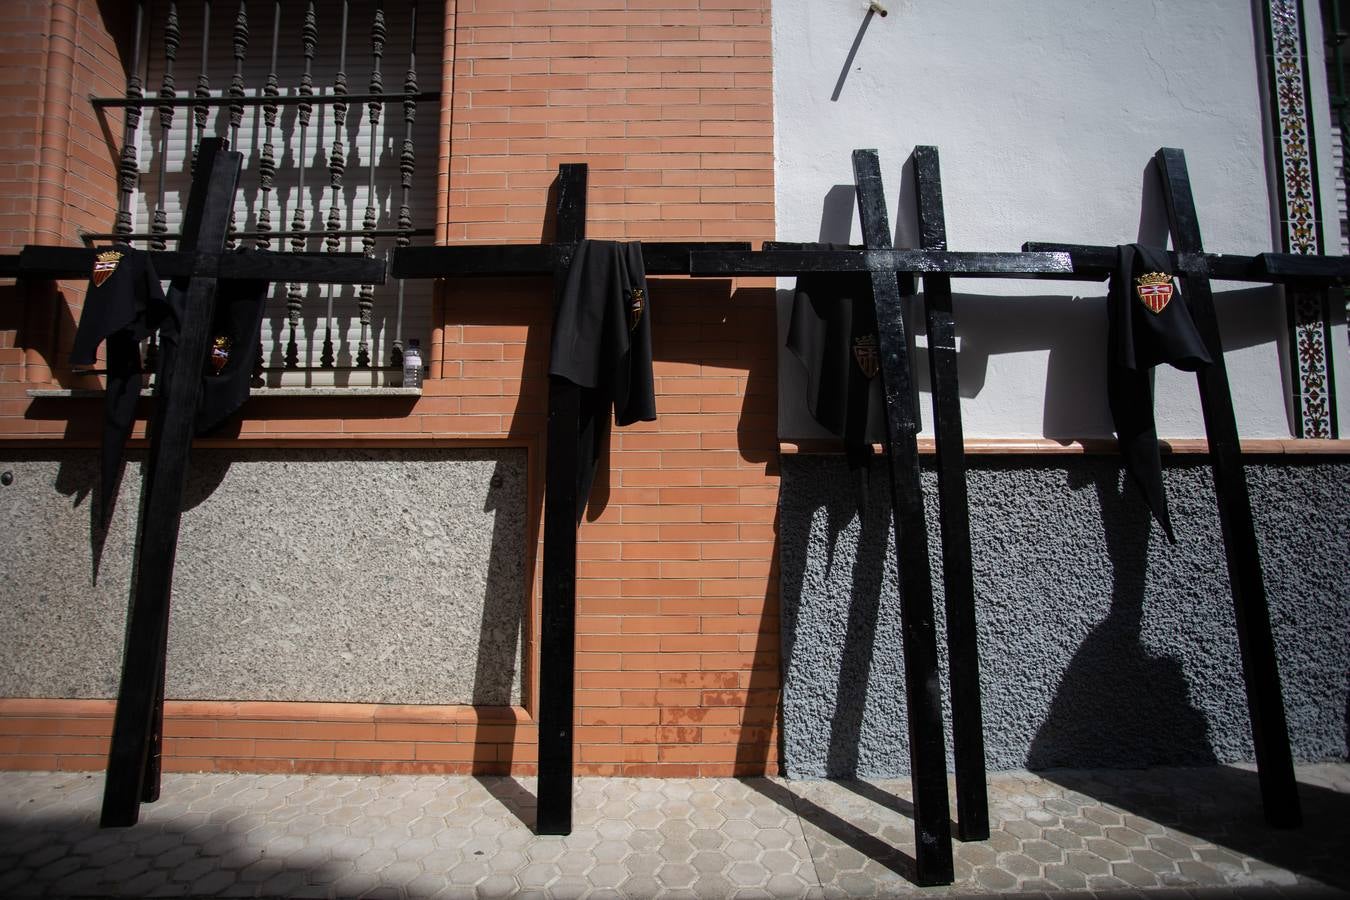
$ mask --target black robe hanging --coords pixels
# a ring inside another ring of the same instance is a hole
[[[195,421],[195,431],[199,436],[219,428],[248,398],[250,387],[257,365],[261,326],[266,295],[269,285],[267,281],[231,281],[221,281],[217,293],[208,352],[202,372],[202,383]]]
[[[1125,465],[1144,495],[1155,518],[1171,542],[1176,543],[1163,486],[1149,370],[1162,362],[1186,371],[1195,371],[1213,361],[1191,318],[1184,296],[1174,288],[1169,257],[1165,250],[1134,244],[1118,247],[1118,265],[1111,278],[1108,296],[1108,399]]]
[[[825,273],[799,276],[795,289],[787,345],[808,373],[807,406],[815,421],[843,440],[850,469],[865,467],[872,451],[867,429],[873,403],[880,403],[878,331],[869,273]],[[823,244],[774,244],[778,247],[806,250],[845,250],[847,245]]]
[[[106,389],[101,440],[99,521],[106,526],[111,510],[112,497],[126,441],[130,433],[142,384],[143,364],[140,343],[160,328],[167,335],[176,335],[182,316],[181,297],[176,295],[166,298],[148,253],[123,244],[115,244],[97,252],[69,361],[75,366],[93,366],[99,344],[106,341]]]
[[[101,445],[99,520],[105,526],[111,513],[113,493],[142,385],[143,364],[140,343],[158,330],[160,349],[156,380],[162,387],[175,357],[185,304],[186,286],[175,283],[165,295],[149,254],[121,243],[98,252],[71,354],[72,365],[94,365],[98,344],[106,341],[106,390]],[[211,332],[211,345],[202,364],[194,430],[200,436],[218,427],[246,401],[256,362],[267,281],[227,281],[219,283]]]
[[[656,419],[652,358],[650,303],[640,242],[586,241],[579,244],[568,271],[562,298],[554,317],[549,374],[567,379],[581,388],[581,416],[579,426],[579,467],[577,475],[577,519],[581,518],[609,430],[611,413],[618,426]]]

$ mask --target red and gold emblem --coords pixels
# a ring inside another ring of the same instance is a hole
[[[853,354],[856,362],[863,374],[869,379],[875,378],[879,370],[879,353],[877,336],[873,334],[855,338],[853,344]]]
[[[643,289],[639,288],[633,288],[630,293],[628,312],[628,317],[630,332],[635,330],[640,322],[645,308],[645,293]]]
[[[124,254],[118,251],[104,251],[96,255],[91,278],[95,287],[99,287],[111,276],[118,266]]]
[[[212,368],[212,374],[218,375],[229,361],[232,342],[228,336],[217,336],[212,343],[209,360]]]
[[[1166,273],[1153,272],[1136,277],[1136,293],[1141,302],[1154,314],[1158,314],[1168,305],[1173,293],[1172,277]]]

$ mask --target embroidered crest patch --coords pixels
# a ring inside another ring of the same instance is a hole
[[[868,379],[874,378],[879,370],[879,356],[878,341],[876,335],[864,335],[854,339],[853,346],[853,352],[855,360],[860,369]]]
[[[91,276],[95,287],[99,287],[111,276],[118,266],[124,254],[118,251],[103,251],[96,256]]]
[[[635,288],[631,290],[629,302],[628,315],[630,332],[636,329],[641,320],[645,307],[645,293],[643,289],[639,288]]]
[[[218,376],[229,361],[232,342],[228,336],[217,336],[212,343],[209,359],[213,374]]]
[[[1172,276],[1164,273],[1154,272],[1136,277],[1136,293],[1141,302],[1154,314],[1160,313],[1168,304],[1173,294]]]

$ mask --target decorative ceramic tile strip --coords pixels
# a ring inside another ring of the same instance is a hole
[[[1268,60],[1283,245],[1286,252],[1310,254],[1322,252],[1323,242],[1305,39],[1299,0],[1265,0]],[[1297,371],[1292,389],[1296,436],[1323,439],[1337,436],[1333,374],[1330,367],[1330,308],[1326,291],[1287,290],[1292,360]]]

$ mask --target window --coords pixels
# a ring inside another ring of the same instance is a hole
[[[147,98],[176,96],[180,105],[146,104],[131,134],[141,175],[124,201],[116,229],[139,246],[173,249],[190,184],[194,150],[202,135],[223,137],[244,154],[230,244],[284,251],[362,252],[382,256],[401,242],[425,242],[434,231],[437,93],[422,91],[415,51],[428,52],[441,27],[413,4],[383,4],[369,0],[213,4],[207,0],[191,3],[146,2],[138,6],[141,23],[136,66]],[[384,371],[398,367],[407,337],[429,338],[431,281],[391,281],[382,286],[273,284],[269,296],[262,333],[264,374],[269,386],[298,384],[381,385]],[[440,72],[433,66],[429,80],[438,85]]]

